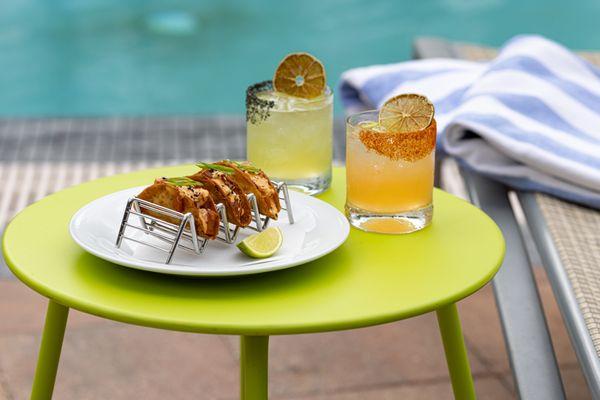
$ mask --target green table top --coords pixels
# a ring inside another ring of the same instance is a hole
[[[66,306],[92,314],[124,322],[167,329],[198,332],[251,335],[303,333],[354,328],[394,321],[431,311],[472,294],[491,279],[501,264],[504,252],[503,236],[495,223],[480,210],[466,202],[440,190],[434,193],[434,218],[431,226],[417,233],[397,236],[367,233],[352,228],[348,240],[338,250],[316,261],[286,270],[237,278],[205,279],[177,277],[135,270],[115,265],[91,255],[79,248],[70,237],[67,227],[72,215],[81,207],[92,200],[112,192],[149,183],[155,176],[174,176],[195,171],[191,165],[147,170],[100,179],[58,192],[30,206],[14,218],[7,228],[3,238],[3,249],[7,263],[17,277],[37,292]],[[335,168],[332,189],[319,197],[342,210],[345,197],[345,169]]]

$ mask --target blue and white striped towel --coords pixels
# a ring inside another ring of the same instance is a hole
[[[496,58],[488,64],[448,59],[430,59],[353,69],[343,73],[340,88],[342,101],[348,112],[378,108],[389,98],[400,93],[420,93],[428,96],[435,106],[441,145],[444,151],[456,157],[466,166],[518,189],[539,191],[596,208],[600,208],[600,70],[557,43],[538,36],[517,36],[505,44]]]

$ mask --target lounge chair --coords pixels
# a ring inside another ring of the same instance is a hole
[[[528,237],[532,238],[547,274],[575,351],[591,393],[596,400],[600,397],[600,211],[578,206],[543,194],[526,192],[513,193],[505,186],[463,169],[461,173],[469,198],[498,222],[505,236],[508,251],[503,266],[493,282],[493,286],[518,395],[522,399],[564,399],[565,395],[549,333],[535,282],[527,249]],[[447,41],[435,38],[418,38],[413,45],[415,58],[446,57],[482,61],[495,57],[496,51],[491,48]],[[591,62],[600,65],[600,53],[579,53]],[[526,225],[520,227],[516,217],[522,208]]]

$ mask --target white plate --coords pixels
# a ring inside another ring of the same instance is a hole
[[[283,245],[275,255],[266,259],[256,260],[243,255],[234,244],[226,244],[219,241],[209,241],[204,253],[198,255],[181,249],[177,250],[170,264],[165,264],[166,253],[125,239],[119,249],[115,244],[119,226],[128,199],[140,193],[143,187],[138,187],[117,192],[95,200],[80,209],[73,217],[70,223],[70,233],[77,244],[90,253],[108,261],[128,267],[162,273],[192,276],[231,276],[260,273],[287,268],[306,263],[321,257],[333,251],[345,241],[349,232],[349,225],[344,215],[332,206],[318,199],[290,190],[292,208],[296,223],[290,225],[285,211],[281,212],[278,221],[272,221],[270,226],[278,226],[283,234]],[[127,229],[127,235],[140,240],[158,240],[137,230]],[[236,241],[240,241],[255,231],[242,228]]]

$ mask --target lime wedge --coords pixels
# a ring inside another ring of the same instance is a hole
[[[271,256],[282,246],[283,237],[279,228],[275,227],[270,227],[262,232],[252,235],[240,242],[237,246],[243,253],[252,258],[266,258]]]

